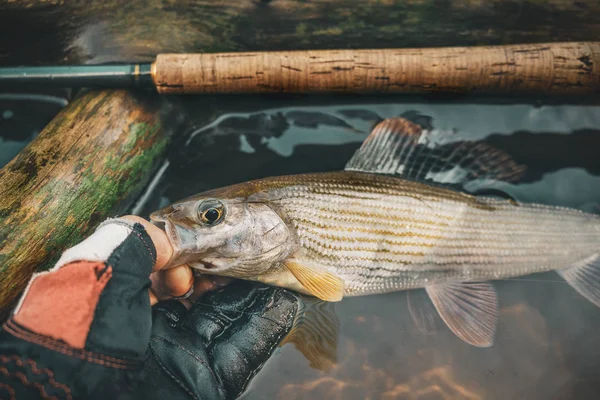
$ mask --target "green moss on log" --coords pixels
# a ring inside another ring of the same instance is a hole
[[[0,309],[5,313],[34,271],[49,268],[57,259],[63,250],[81,240],[93,230],[98,222],[109,216],[124,213],[148,182],[159,163],[164,159],[172,128],[163,118],[170,107],[164,100],[155,96],[139,97],[127,91],[102,91],[88,93],[72,102],[40,133],[39,137],[0,171],[0,285]]]

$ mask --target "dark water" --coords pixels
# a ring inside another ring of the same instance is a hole
[[[23,149],[52,119],[67,103],[66,97],[54,94],[6,93],[0,93],[0,167],[2,167]]]
[[[480,139],[506,151],[517,161],[529,167],[521,183],[503,187],[516,200],[574,207],[588,211],[600,210],[600,108],[591,106],[539,106],[511,104],[490,104],[410,101],[400,98],[383,102],[376,99],[343,97],[324,101],[271,98],[222,99],[211,101],[188,97],[183,105],[195,123],[194,136],[181,137],[172,150],[169,165],[137,211],[143,215],[170,202],[207,189],[267,176],[342,169],[377,120],[402,115],[432,129],[455,132],[459,137]],[[467,345],[442,326],[436,333],[425,335],[416,329],[409,315],[405,293],[348,298],[335,305],[341,323],[337,365],[327,373],[311,369],[302,355],[291,344],[278,349],[254,380],[243,398],[256,399],[596,399],[600,391],[600,310],[583,298],[552,272],[513,280],[496,282],[501,308],[497,337],[493,348],[481,349]],[[40,128],[31,128],[31,135],[19,141],[10,137],[9,119],[0,119],[0,161],[12,156]],[[0,116],[6,108],[0,97]]]
[[[341,323],[337,367],[326,373],[311,369],[302,355],[291,344],[279,349],[254,380],[244,398],[249,399],[413,399],[504,399],[597,398],[600,388],[597,378],[600,367],[600,312],[553,273],[496,283],[502,308],[495,345],[487,350],[468,346],[442,326],[437,333],[426,336],[416,329],[409,315],[405,293],[349,298],[335,305]],[[343,98],[317,106],[302,106],[302,102],[283,107],[275,100],[262,100],[263,104],[229,103],[206,124],[199,124],[188,146],[174,150],[169,168],[154,193],[153,202],[144,213],[172,201],[207,189],[267,176],[341,169],[366,136],[373,124],[382,118],[402,115],[433,129],[454,130],[458,136],[483,140],[508,152],[516,160],[529,167],[522,183],[504,187],[517,200],[567,206],[594,211],[600,199],[600,107],[462,104],[442,103],[357,103],[357,99]],[[191,100],[188,106],[191,111],[196,107]],[[250,108],[253,112],[233,113]]]

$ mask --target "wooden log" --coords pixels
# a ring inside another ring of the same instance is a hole
[[[125,212],[147,183],[157,165],[163,158],[171,133],[171,128],[165,116],[171,107],[157,96],[141,96],[125,91],[102,91],[88,93],[76,99],[60,112],[48,126],[16,157],[0,171],[0,277],[0,314],[5,317],[18,295],[24,288],[32,273],[39,269],[43,270],[55,262],[65,248],[79,241],[93,230],[98,222],[109,216]]]
[[[73,1],[21,0],[0,4],[0,65],[33,65],[99,63],[116,61],[131,62],[151,62],[158,53],[172,53],[330,49],[353,49],[412,48],[493,45],[566,41],[595,41],[600,37],[600,2],[596,0],[418,0],[396,1],[366,0],[242,0],[225,2],[220,0],[186,0],[166,2],[160,0],[134,1],[103,0]]]
[[[416,93],[427,92],[582,95],[600,93],[600,42],[578,42],[496,46],[456,47],[416,49],[323,50],[276,52],[252,52],[197,54],[159,54],[152,68],[154,81],[159,93],[167,94],[188,93],[258,93],[281,92],[308,93],[332,92],[353,93]]]

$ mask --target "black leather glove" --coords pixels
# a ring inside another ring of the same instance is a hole
[[[106,222],[88,239],[65,252],[51,271],[35,275],[16,309],[0,331],[0,398],[15,399],[142,399],[224,399],[237,397],[291,328],[298,306],[298,298],[283,289],[262,286],[240,281],[206,295],[188,311],[182,304],[174,300],[150,307],[149,292],[150,282],[149,275],[156,261],[156,250],[143,225],[120,219]]]
[[[157,304],[153,309],[153,329],[150,344],[151,357],[146,368],[146,383],[140,392],[142,399],[233,399],[241,394],[255,374],[269,357],[274,349],[291,328],[298,306],[297,298],[289,292],[282,289],[256,285],[248,282],[238,281],[205,296],[188,311],[182,304],[174,300]]]

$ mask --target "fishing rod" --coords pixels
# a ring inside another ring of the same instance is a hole
[[[154,62],[112,65],[89,65],[0,68],[0,88],[10,85],[27,84],[73,87],[148,88],[163,94],[230,93],[276,93],[280,92],[301,93],[419,93],[436,92],[586,95],[600,93],[600,42],[565,42],[516,45],[404,49],[324,50],[256,52],[184,54],[159,54]]]

